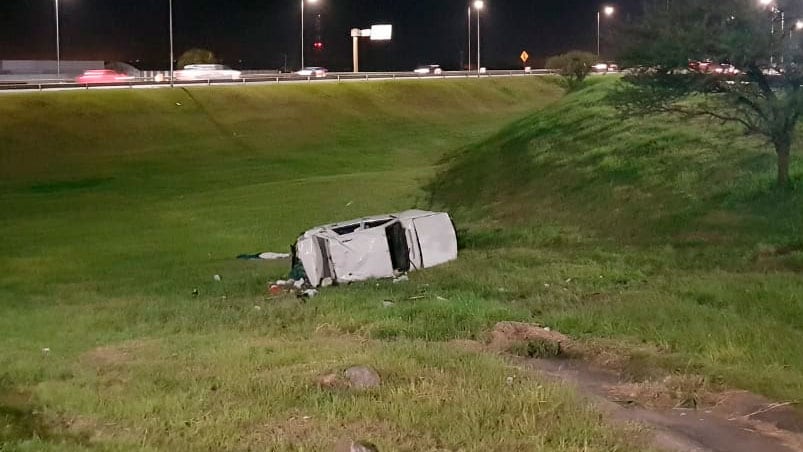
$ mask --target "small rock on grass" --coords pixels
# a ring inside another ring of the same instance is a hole
[[[377,372],[373,369],[365,366],[356,366],[348,369],[343,373],[351,388],[361,390],[377,388],[381,385],[381,379]]]
[[[369,442],[365,441],[355,441],[347,439],[339,442],[335,448],[335,452],[379,452],[379,449],[373,444]]]
[[[377,372],[373,369],[365,366],[356,366],[348,369],[342,373],[330,373],[319,377],[316,381],[317,386],[322,389],[339,390],[343,389],[366,390],[376,388],[381,385],[381,379]]]
[[[379,452],[378,448],[373,444],[369,442],[365,441],[357,441],[352,443],[350,448],[350,452]]]

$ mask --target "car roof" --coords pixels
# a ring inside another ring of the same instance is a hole
[[[217,69],[224,68],[224,66],[220,64],[193,64],[191,65],[187,65],[183,68],[186,69]]]
[[[414,209],[396,213],[359,218],[316,227],[309,230],[303,234],[306,235],[329,232],[337,228],[349,225],[364,223],[371,223],[385,220],[389,221],[394,220],[411,220],[419,218],[445,214],[442,212],[437,212],[420,210]]]

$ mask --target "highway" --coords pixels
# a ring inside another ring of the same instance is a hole
[[[438,75],[421,75],[410,72],[398,72],[330,73],[323,77],[307,77],[294,74],[249,74],[235,80],[227,79],[221,79],[186,81],[176,81],[172,84],[168,81],[157,82],[153,80],[139,79],[116,83],[79,84],[54,80],[11,80],[0,82],[0,92],[6,93],[19,92],[62,91],[110,89],[152,89],[176,87],[205,86],[223,86],[316,83],[361,82],[374,81],[411,80],[434,80],[509,77],[542,76],[552,74],[550,70],[540,69],[527,72],[523,70],[496,70],[483,73],[460,71],[445,71]]]

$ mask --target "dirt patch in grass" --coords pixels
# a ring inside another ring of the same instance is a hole
[[[147,354],[152,355],[158,351],[158,342],[154,340],[136,340],[113,345],[101,346],[93,349],[81,355],[79,360],[82,365],[93,368],[100,372],[123,368],[139,358]]]
[[[492,350],[511,353],[515,355],[536,358],[554,358],[567,356],[575,346],[574,342],[567,336],[546,327],[518,322],[499,322],[490,334],[490,340],[488,345]]]
[[[784,245],[759,245],[753,257],[753,262],[756,268],[766,271],[782,271],[803,272],[803,243],[795,243]]]
[[[704,377],[693,375],[670,375],[659,381],[650,380],[636,383],[625,383],[611,387],[608,392],[610,398],[618,403],[630,404],[634,403],[647,408],[672,409],[677,408],[700,408],[714,406],[721,397],[708,384]]]
[[[0,450],[4,450],[2,444],[36,439],[81,446],[88,446],[92,443],[113,439],[120,441],[134,441],[133,435],[129,432],[125,433],[114,429],[114,424],[104,424],[89,418],[79,416],[70,418],[60,416],[54,417],[48,415],[39,407],[35,403],[33,396],[29,392],[19,391],[0,390]]]
[[[283,420],[277,419],[255,427],[253,429],[253,433],[248,436],[242,445],[248,448],[256,448],[263,447],[267,451],[269,445],[276,445],[278,438],[286,445],[297,444],[308,440],[317,435],[321,427],[319,423],[320,421],[309,416],[298,414]]]
[[[41,422],[34,409],[31,395],[29,393],[18,391],[0,388],[0,443],[14,439],[40,437],[48,435],[47,429]]]
[[[390,423],[381,421],[363,422],[340,422],[335,419],[319,419],[314,417],[297,414],[286,419],[278,419],[253,427],[250,434],[241,442],[240,447],[251,450],[297,450],[308,448],[312,450],[340,450],[336,448],[355,441],[380,442],[402,448],[406,442],[411,448],[415,446],[415,441],[406,441],[411,437]]]
[[[132,366],[148,357],[158,356],[159,350],[159,342],[154,340],[135,340],[112,345],[101,346],[88,351],[81,355],[78,360],[78,365],[82,368],[94,373],[97,379],[98,386],[112,391],[124,391],[131,379],[130,373]]]
[[[558,332],[537,325],[509,322],[496,324],[485,351],[508,353],[518,356],[513,361],[523,366],[577,387],[580,392],[593,400],[612,420],[645,425],[654,430],[654,446],[660,449],[680,450],[779,451],[803,451],[803,415],[790,403],[772,402],[763,397],[744,391],[725,391],[702,376],[690,374],[659,375],[661,367],[655,363],[661,358],[648,359],[644,357],[660,355],[660,350],[636,350],[631,353],[619,346],[608,349],[599,344],[586,345]],[[455,344],[465,349],[476,350],[478,345]]]
[[[137,442],[138,437],[134,429],[127,427],[123,427],[114,422],[104,422],[94,418],[83,416],[74,416],[72,417],[65,417],[52,421],[51,431],[61,436],[65,436],[75,438],[80,438],[83,444],[115,443],[120,444],[133,444]]]

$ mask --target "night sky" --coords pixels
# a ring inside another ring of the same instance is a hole
[[[391,43],[361,42],[362,70],[408,70],[419,64],[437,64],[455,70],[465,58],[467,34],[467,0],[318,0],[317,5],[308,5],[306,17],[307,65],[321,65],[333,70],[350,70],[351,58],[350,28],[365,28],[375,23],[393,23],[394,39]],[[209,48],[229,66],[243,68],[281,68],[286,53],[290,69],[299,64],[299,0],[174,0],[176,58],[184,50],[194,47]],[[168,0],[59,0],[61,12],[62,59],[96,59],[132,62],[141,69],[160,69],[168,66]],[[518,56],[525,48],[535,60],[530,63],[539,67],[546,56],[573,49],[595,50],[596,12],[603,2],[592,0],[487,0],[482,19],[483,65],[493,68],[521,67]],[[0,59],[55,59],[54,0],[0,0]],[[634,12],[640,0],[617,0],[609,3],[619,6],[617,21]],[[319,33],[325,48],[317,54],[311,46]],[[320,27],[316,26],[316,14],[320,14]]]

